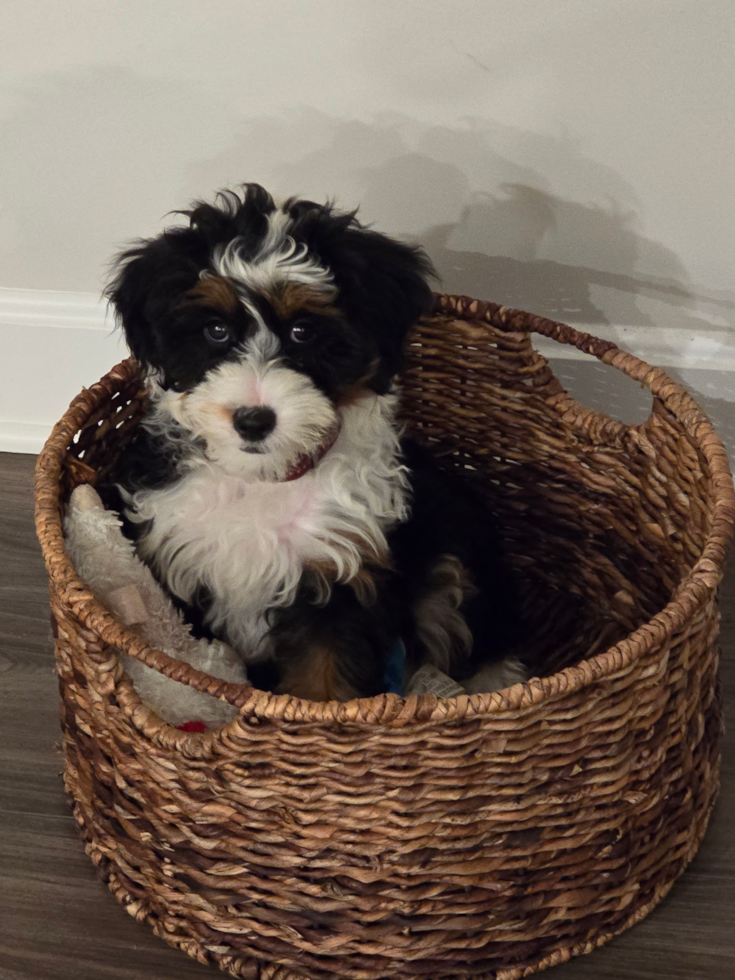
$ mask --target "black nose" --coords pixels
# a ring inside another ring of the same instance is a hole
[[[233,413],[233,425],[237,432],[244,438],[251,441],[261,441],[272,432],[276,424],[276,414],[270,407],[240,407]]]

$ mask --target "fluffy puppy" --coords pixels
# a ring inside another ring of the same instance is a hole
[[[430,306],[430,262],[421,250],[379,234],[333,206],[292,199],[278,206],[262,187],[252,183],[183,212],[187,221],[122,253],[109,292],[132,353],[147,370],[153,405],[114,475],[139,552],[200,633],[221,638],[239,651],[256,683],[313,700],[344,700],[385,691],[386,657],[403,640],[408,672],[427,661],[456,676],[470,676],[479,663],[502,656],[507,645],[509,596],[486,513],[471,500],[462,484],[440,473],[429,454],[401,438],[395,419],[398,399],[395,383],[409,329]]]

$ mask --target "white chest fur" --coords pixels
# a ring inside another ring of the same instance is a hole
[[[202,585],[213,596],[208,621],[213,630],[222,632],[247,660],[268,654],[266,609],[292,603],[305,567],[323,562],[336,569],[339,581],[349,581],[358,571],[366,553],[384,551],[386,529],[406,517],[406,473],[399,459],[398,437],[393,423],[395,397],[367,394],[343,411],[343,428],[335,444],[315,469],[291,483],[248,482],[219,466],[200,459],[192,461],[176,482],[155,490],[140,491],[133,496],[129,513],[134,520],[150,522],[137,547],[140,554],[155,570],[172,593],[189,602]]]

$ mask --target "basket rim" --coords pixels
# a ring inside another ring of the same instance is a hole
[[[115,392],[138,372],[138,366],[131,357],[116,366],[98,382],[76,396],[54,428],[37,460],[35,482],[35,526],[51,581],[82,623],[109,644],[122,650],[161,673],[236,706],[242,715],[264,720],[321,723],[354,723],[398,727],[454,721],[485,715],[515,714],[566,696],[625,669],[686,622],[717,590],[735,525],[735,493],[727,455],[711,421],[689,393],[665,373],[604,340],[543,317],[469,297],[436,294],[431,316],[443,315],[470,322],[491,325],[506,332],[534,332],[577,348],[641,382],[678,417],[705,457],[710,468],[714,497],[712,527],[700,556],[665,607],[618,643],[580,663],[543,678],[533,678],[502,691],[440,699],[432,694],[404,697],[390,693],[344,702],[317,702],[221,681],[151,647],[99,604],[78,576],[66,553],[58,501],[62,460],[73,437],[90,413],[110,400]],[[605,419],[605,423],[629,432],[639,427],[627,426],[581,405],[560,387],[554,406]],[[179,732],[160,719],[160,735],[176,732],[176,743],[219,737],[239,721],[235,721],[203,734]]]

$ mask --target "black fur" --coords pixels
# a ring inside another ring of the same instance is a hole
[[[327,645],[333,652],[342,682],[363,696],[383,691],[385,656],[398,637],[403,638],[411,665],[421,664],[423,652],[412,610],[429,588],[431,570],[444,555],[455,555],[468,571],[478,594],[461,609],[475,638],[473,656],[454,662],[455,676],[468,677],[481,663],[505,655],[512,645],[516,622],[508,580],[498,560],[499,548],[487,513],[459,479],[441,471],[432,455],[408,440],[403,449],[412,480],[412,516],[390,534],[391,567],[370,569],[376,592],[368,602],[347,585],[335,585],[327,605],[317,605],[307,576],[293,606],[271,610],[270,623],[277,650],[275,663],[252,667],[253,681],[274,687],[297,663],[304,650]],[[335,312],[302,311],[284,320],[265,296],[249,297],[270,330],[277,334],[286,363],[306,375],[335,403],[361,378],[379,394],[387,392],[402,365],[407,332],[430,306],[431,263],[420,249],[393,240],[362,226],[355,216],[330,206],[292,199],[284,206],[293,221],[288,233],[330,270],[336,287]],[[142,364],[158,373],[163,388],[192,391],[213,367],[234,354],[255,324],[239,302],[228,314],[191,299],[214,251],[239,236],[244,254],[256,254],[275,203],[259,185],[248,184],[241,195],[224,191],[214,204],[198,203],[185,213],[188,224],[139,243],[122,254],[108,295],[116,307],[131,351]],[[174,440],[140,429],[112,478],[125,491],[165,486],[178,478],[181,447]],[[204,623],[209,598],[203,591],[185,612],[198,635],[211,635]],[[318,327],[318,344],[295,344],[288,339],[295,323]],[[209,342],[205,329],[209,323],[226,324],[230,338],[225,345]],[[122,507],[111,486],[105,493],[106,504]],[[136,528],[128,522],[125,530],[133,536]]]

